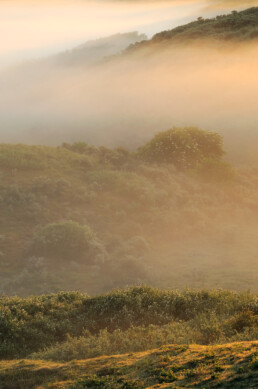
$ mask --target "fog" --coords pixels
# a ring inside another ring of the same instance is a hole
[[[258,65],[257,44],[217,44],[205,41],[201,45],[196,43],[190,46],[174,45],[138,50],[132,53],[125,53],[109,58],[104,55],[103,60],[97,59],[95,65],[80,61],[81,52],[71,51],[62,56],[50,58],[26,64],[4,72],[0,80],[1,89],[0,104],[0,141],[5,142],[22,142],[32,144],[40,143],[57,145],[65,141],[70,142],[81,140],[98,145],[135,147],[159,131],[165,130],[175,125],[180,126],[193,125],[219,132],[225,137],[226,147],[233,159],[246,161],[247,156],[254,162],[256,153],[250,151],[258,138],[257,130],[258,120],[257,112],[258,90],[258,80],[255,76]],[[74,57],[78,58],[76,64],[68,64]],[[243,151],[243,141],[246,147]],[[93,63],[95,53],[93,49]]]
[[[4,66],[29,59],[56,53],[61,50],[65,50],[73,47],[88,40],[103,37],[120,32],[126,32],[134,30],[151,35],[165,28],[170,28],[186,20],[193,15],[195,9],[199,9],[199,5],[186,3],[183,1],[181,5],[170,2],[143,2],[97,1],[71,1],[67,0],[53,1],[2,1],[0,3],[0,30],[1,36],[6,37],[1,41],[0,50],[0,66]]]
[[[179,46],[152,49],[147,52],[141,51],[136,54],[120,54],[129,44],[151,37],[154,33],[183,24],[200,16],[208,17],[257,4],[256,0],[203,0],[129,1],[79,0],[75,2],[64,0],[37,2],[28,0],[20,1],[0,1],[1,36],[6,38],[1,42],[0,57],[0,142],[16,142],[51,144],[56,145],[66,141],[71,142],[80,140],[99,145],[136,147],[156,132],[175,126],[194,125],[220,132],[224,137],[230,158],[244,162],[248,160],[256,161],[256,153],[252,151],[257,141],[257,116],[256,112],[257,90],[257,79],[254,75],[257,68],[257,47],[253,45],[212,44],[208,42],[191,47]],[[125,35],[129,31],[139,31],[139,35],[134,33]],[[107,58],[117,54],[117,58]]]
[[[210,16],[222,12],[227,12],[233,9],[239,9],[258,4],[257,0],[150,0],[79,0],[75,1],[67,0],[42,1],[26,0],[0,0],[0,33],[2,38],[0,48],[0,67],[6,66],[13,63],[56,53],[61,50],[65,50],[73,47],[88,40],[103,37],[120,32],[125,32],[137,30],[150,36],[159,31],[172,28],[178,25],[183,24],[199,16]]]

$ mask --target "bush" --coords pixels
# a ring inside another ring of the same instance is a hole
[[[28,221],[33,221],[41,219],[47,217],[48,211],[45,207],[45,202],[43,196],[37,195],[34,193],[17,185],[8,185],[0,187],[0,211],[2,215],[6,214],[20,221],[22,219],[23,222]]]
[[[106,355],[120,354],[148,350],[170,344],[190,344],[194,343],[206,345],[211,344],[231,342],[236,334],[241,341],[248,340],[255,340],[258,336],[258,327],[250,323],[248,328],[252,330],[252,333],[245,331],[241,327],[237,333],[228,333],[227,326],[229,322],[224,320],[219,316],[214,314],[204,315],[202,314],[189,321],[172,321],[171,323],[163,325],[133,326],[123,331],[119,329],[109,332],[105,329],[94,335],[87,331],[82,336],[73,338],[69,336],[66,341],[38,352],[31,355],[30,358],[57,361],[69,361],[77,359],[83,359]]]
[[[176,341],[185,343],[189,338],[189,341],[210,342],[217,341],[223,334],[223,322],[242,311],[256,300],[256,296],[249,293],[242,294],[226,291],[166,291],[145,287],[135,287],[130,289],[114,291],[108,294],[90,298],[78,293],[62,293],[21,299],[16,297],[12,298],[4,297],[0,298],[0,334],[1,338],[0,351],[0,358],[21,357],[65,341],[68,334],[72,337],[82,337],[87,329],[92,335],[96,335],[105,329],[111,333],[117,330],[126,331],[133,327],[146,327],[153,325],[163,327],[164,331],[162,329],[155,335],[154,330],[145,333],[155,338],[159,344]],[[136,330],[127,333],[132,337],[132,348],[135,344],[134,340],[136,337],[140,348],[150,344],[147,339],[142,339],[143,330],[139,329],[140,337],[134,335]],[[252,340],[257,339],[257,330],[252,326]],[[171,324],[172,331],[167,338],[167,327],[162,326]],[[105,338],[112,347],[113,338],[105,334]],[[123,342],[121,346],[117,345],[117,350],[123,349]],[[125,333],[120,338],[126,340]],[[97,343],[101,346],[101,337]],[[203,323],[200,328],[200,317]],[[179,326],[174,326],[176,321]],[[173,337],[176,332],[178,337]],[[244,335],[249,337],[251,333]],[[193,332],[189,332],[190,327]],[[185,327],[188,322],[189,326]]]
[[[126,149],[122,147],[117,148],[113,150],[104,147],[100,147],[99,150],[99,154],[100,162],[104,164],[116,168],[114,169],[125,170],[130,170],[134,168],[135,166],[135,159],[133,158],[133,154],[131,153]]]
[[[198,163],[194,173],[196,173],[207,182],[212,182],[210,181],[217,182],[232,182],[236,176],[234,171],[230,164],[224,161],[219,160],[210,158],[205,158],[207,159],[203,159],[200,163]]]
[[[61,147],[66,149],[70,151],[72,151],[76,153],[90,155],[95,154],[97,153],[97,149],[93,146],[89,146],[87,143],[80,141],[79,142],[75,142],[72,144],[66,143],[64,142]]]
[[[227,326],[226,326],[229,332],[231,331],[236,332],[243,332],[246,328],[250,328],[255,327],[258,329],[258,315],[257,315],[250,310],[243,310],[242,312],[237,314],[227,321]]]
[[[112,194],[115,194],[124,199],[134,200],[135,203],[146,205],[152,204],[155,200],[155,187],[150,181],[143,177],[135,173],[131,172],[123,172],[116,170],[101,169],[95,171],[87,172],[85,176],[87,183],[92,190],[103,193],[103,191],[112,192]],[[117,203],[116,208],[117,210]]]
[[[178,168],[182,169],[194,167],[205,158],[209,158],[220,159],[224,153],[222,146],[222,137],[216,133],[207,131],[194,127],[190,127],[180,128],[174,127],[167,131],[159,133],[146,144],[138,149],[138,153],[140,157],[148,161],[160,163],[172,163]]]
[[[173,323],[163,326],[157,326],[151,325],[147,327],[142,326],[132,327],[124,331],[117,329],[113,333],[109,333],[106,329],[100,331],[98,335],[93,335],[87,332],[83,336],[76,338],[70,337],[64,342],[31,355],[31,359],[41,359],[57,361],[70,361],[76,359],[83,359],[96,357],[102,355],[120,354],[147,350],[158,347],[165,344],[186,343],[191,339],[191,331],[187,323]]]
[[[33,254],[43,256],[48,256],[62,259],[66,258],[71,259],[77,259],[77,258],[90,253],[94,246],[96,241],[95,236],[91,229],[87,225],[82,226],[76,222],[70,221],[66,221],[64,222],[48,224],[38,229],[34,235],[30,249]]]

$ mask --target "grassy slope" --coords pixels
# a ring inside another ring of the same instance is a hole
[[[59,363],[40,361],[24,360],[2,361],[0,365],[0,389],[54,388],[160,388],[185,387],[194,388],[258,388],[258,361],[257,357],[258,349],[258,342],[242,342],[216,346],[201,346],[197,345],[185,346],[168,346],[145,352],[106,357],[106,356],[92,359],[75,361],[68,363]]]

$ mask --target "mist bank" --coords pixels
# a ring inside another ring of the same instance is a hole
[[[136,147],[158,131],[165,130],[173,126],[183,126],[192,125],[216,131],[224,136],[229,155],[236,160],[256,163],[257,159],[255,150],[258,140],[258,117],[256,107],[258,99],[258,80],[254,76],[258,67],[257,32],[257,7],[243,12],[213,19],[202,19],[184,26],[157,34],[153,39],[137,43],[147,37],[136,33],[120,34],[87,43],[73,50],[54,56],[22,65],[3,72],[0,77],[0,142],[58,145],[63,142],[85,141],[95,145]],[[123,52],[127,45],[131,46]]]
[[[177,46],[155,50],[151,52],[139,52],[91,67],[70,68],[50,65],[20,70],[2,76],[1,81],[0,112],[0,141],[2,142],[57,145],[65,141],[71,142],[81,140],[91,144],[112,146],[123,145],[129,147],[137,146],[157,131],[167,129],[174,125],[194,125],[217,131],[224,135],[230,148],[238,148],[237,152],[243,151],[242,142],[246,142],[246,154],[252,147],[258,136],[257,132],[258,120],[257,113],[258,81],[254,76],[258,66],[258,53],[256,44],[241,45],[227,44],[222,47],[218,44],[208,42],[192,47],[183,47]]]
[[[49,1],[17,0],[7,1],[1,0],[0,5],[0,13],[1,35],[6,38],[1,42],[0,53],[0,67],[29,59],[56,53],[61,50],[69,49],[91,39],[96,39],[120,32],[124,33],[128,31],[138,30],[151,36],[158,31],[183,23],[194,15],[195,11],[199,10],[199,4],[193,3],[139,2],[101,1],[96,0],[82,1],[59,0]]]
[[[0,5],[0,13],[1,35],[5,37],[1,42],[0,53],[0,67],[33,58],[50,55],[62,50],[68,49],[90,39],[95,39],[117,33],[119,31],[123,33],[129,31],[137,30],[141,33],[145,33],[150,37],[157,32],[177,26],[199,16],[214,16],[222,12],[229,12],[233,9],[242,9],[249,6],[258,6],[257,0],[236,0],[232,1],[226,0],[146,0],[110,0],[51,0],[41,1],[25,0],[13,0],[5,1],[1,0]]]

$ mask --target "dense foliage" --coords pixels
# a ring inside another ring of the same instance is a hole
[[[258,339],[258,316],[251,311],[244,311],[234,315],[229,319],[222,319],[220,315],[212,314],[207,315],[202,314],[188,321],[174,321],[168,324],[159,325],[137,326],[133,326],[126,330],[115,329],[112,333],[102,329],[97,335],[86,331],[82,336],[74,338],[70,337],[65,341],[61,343],[47,348],[31,355],[30,358],[58,361],[69,361],[77,359],[84,359],[104,355],[121,354],[131,352],[144,351],[170,344],[214,344],[241,341],[254,341]]]
[[[202,161],[208,158],[213,160],[218,160],[223,156],[224,152],[222,146],[222,137],[216,133],[207,131],[194,127],[179,128],[175,127],[167,131],[159,133],[145,145],[139,149],[140,156],[152,162],[171,163],[180,169],[196,167],[198,163],[202,163]]]
[[[220,287],[238,289],[256,289],[257,285],[254,275],[258,269],[253,253],[257,251],[257,173],[256,169],[234,170],[223,158],[222,140],[219,134],[195,128],[172,128],[158,134],[135,152],[120,147],[115,149],[92,146],[82,142],[53,147],[0,144],[0,294],[27,296],[31,294],[45,294],[62,290],[78,290],[92,294],[103,293],[114,288],[143,283],[165,287]]]
[[[88,226],[82,226],[75,222],[71,221],[65,221],[67,222],[51,223],[39,228],[35,233],[29,251],[34,255],[45,256],[49,256],[54,258],[63,259],[79,258],[86,255],[86,261],[90,261],[89,257],[92,253],[95,241],[94,234]]]
[[[228,291],[165,291],[143,287],[139,287],[110,293],[91,298],[78,293],[62,293],[23,299],[16,297],[11,298],[2,297],[0,301],[0,334],[1,338],[0,353],[2,358],[24,357],[31,353],[65,341],[68,335],[74,337],[85,336],[81,339],[71,342],[70,346],[64,343],[64,350],[71,350],[67,353],[73,355],[77,351],[71,351],[73,347],[81,349],[81,345],[88,345],[82,356],[91,355],[97,355],[108,352],[123,352],[127,346],[129,350],[143,349],[171,341],[176,341],[175,334],[179,335],[177,342],[187,342],[211,343],[215,341],[224,341],[239,336],[248,328],[242,338],[248,339],[257,337],[257,296],[249,293],[236,293]],[[115,336],[107,334],[114,331],[125,331],[125,342],[112,344]],[[143,331],[142,327],[151,326],[166,326],[157,330],[153,327],[149,327],[146,333],[150,335],[149,339],[140,341]],[[62,355],[62,345],[57,350],[46,352],[46,355]],[[65,355],[62,359],[67,359],[70,355]],[[95,333],[101,338],[92,337]],[[96,350],[98,343],[100,351]]]

